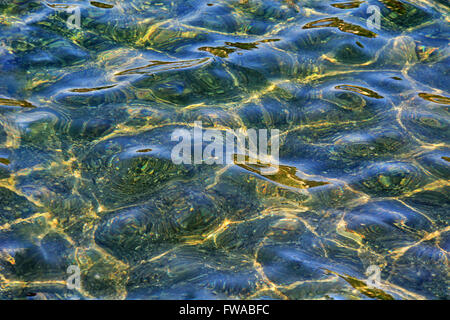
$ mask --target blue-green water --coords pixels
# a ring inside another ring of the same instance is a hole
[[[444,299],[448,299],[450,231],[449,222],[450,173],[449,124],[450,6],[445,0],[318,1],[308,0],[204,0],[51,1],[0,0],[0,299]],[[278,129],[280,133],[280,171],[267,177],[245,165],[176,165],[170,159],[172,131],[189,127],[201,120],[204,129]],[[80,289],[67,287],[70,265],[80,269]],[[380,271],[374,287],[367,284]]]

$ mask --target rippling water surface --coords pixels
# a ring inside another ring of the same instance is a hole
[[[449,222],[450,131],[449,126],[450,85],[449,8],[447,0],[377,0],[356,1],[280,0],[200,0],[60,1],[0,0],[0,299],[95,299],[448,299],[450,231]],[[176,128],[191,128],[195,121],[202,121],[204,128],[228,129],[247,128],[280,130],[280,170],[276,175],[264,176],[244,165],[177,165],[170,160],[171,134]],[[66,288],[67,268],[73,264],[81,269],[81,289]],[[380,9],[381,29],[369,24],[371,4]],[[380,282],[375,287],[366,285],[372,265],[380,269]],[[79,12],[80,28],[69,28],[67,21]]]

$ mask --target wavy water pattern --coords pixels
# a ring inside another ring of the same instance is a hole
[[[449,3],[442,0],[319,1],[309,0],[132,0],[73,1],[0,0],[0,299],[448,299],[450,232],[450,152]],[[275,176],[260,173],[265,164],[176,164],[171,161],[171,133],[178,129],[191,129],[196,121],[201,121],[204,129],[279,129],[281,166]],[[81,268],[81,289],[70,290],[66,286],[69,265]],[[380,29],[368,23],[370,5],[380,9]],[[375,266],[381,271],[378,287],[368,286],[367,279]],[[80,15],[79,28],[69,25],[77,11]]]

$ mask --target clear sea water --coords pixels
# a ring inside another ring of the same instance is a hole
[[[156,0],[60,1],[0,0],[0,299],[448,299],[450,232],[450,148],[449,109],[450,101],[450,8],[447,0],[332,0]],[[170,159],[172,131],[191,126],[201,120],[204,129],[278,129],[280,133],[280,171],[275,175],[264,175],[246,165],[176,165]],[[66,280],[79,270],[80,288],[68,288]]]

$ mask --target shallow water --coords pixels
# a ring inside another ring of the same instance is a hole
[[[449,9],[447,0],[314,1],[310,0],[208,0],[58,1],[0,0],[0,299],[448,299],[450,234],[449,219],[450,132],[449,127],[450,84]],[[177,165],[170,160],[171,134],[176,128],[191,128],[195,121],[202,121],[203,128],[280,129],[280,169],[276,175],[264,176],[249,165]],[[67,287],[68,266],[79,266],[81,288],[73,289]],[[381,28],[368,24],[370,4],[379,7]],[[69,28],[66,22],[79,10],[80,28]],[[374,269],[381,271],[375,288],[367,285]]]

